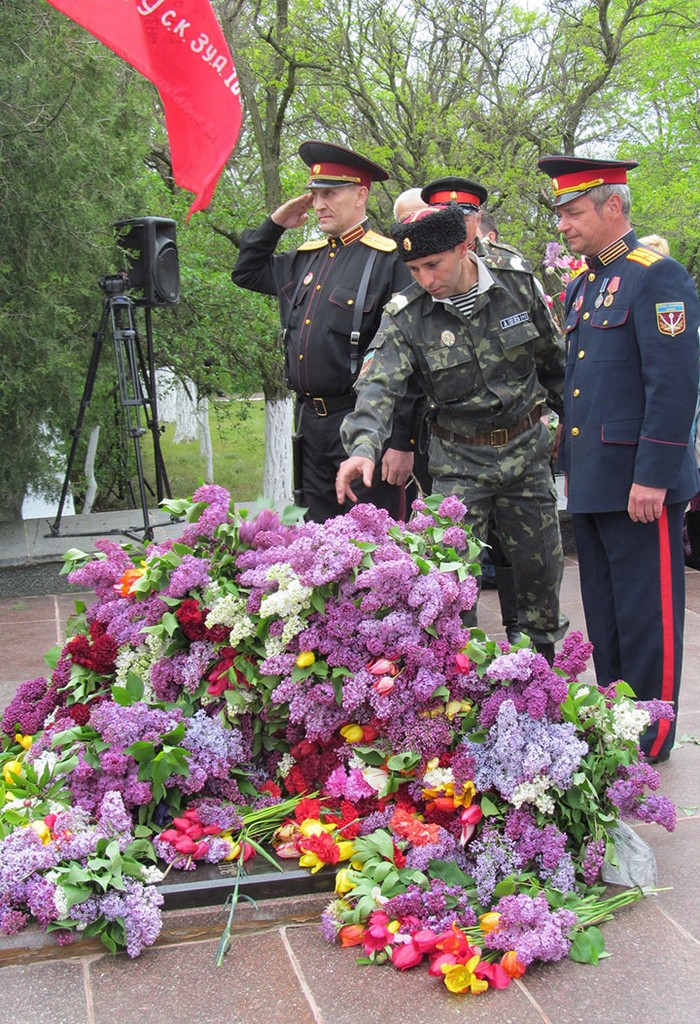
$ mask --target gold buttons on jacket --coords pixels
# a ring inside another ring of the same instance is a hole
[[[580,389],[579,388],[575,388],[572,393],[573,395],[573,397],[579,397],[580,393]]]
[[[591,271],[588,275],[588,281],[591,282],[595,280],[595,274],[592,272]]]
[[[311,323],[311,320],[307,318],[306,320],[305,318],[305,324],[308,325]]]
[[[583,315],[583,319],[586,320],[588,320],[590,316],[590,314],[587,310]]]
[[[577,355],[579,359],[583,359],[585,355],[585,350],[581,349],[577,354]]]
[[[573,427],[571,431],[572,436],[577,437],[575,436],[579,436],[580,432],[579,428],[577,427]]]

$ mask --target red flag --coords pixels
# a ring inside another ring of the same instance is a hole
[[[208,206],[220,175],[238,137],[242,116],[238,79],[230,52],[209,0],[47,0],[56,8],[81,25],[151,81],[159,91],[163,104],[170,147],[174,180],[178,185],[197,194],[187,216]]]

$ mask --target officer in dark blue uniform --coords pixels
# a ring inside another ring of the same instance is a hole
[[[563,457],[578,554],[584,610],[599,686],[626,679],[641,700],[660,699],[671,703],[677,713],[681,671],[685,595],[682,520],[686,501],[699,490],[698,471],[689,441],[698,390],[698,334],[700,307],[694,283],[682,265],[640,244],[630,227],[627,170],[638,165],[632,161],[598,161],[568,157],[543,157],[538,164],[551,177],[559,226],[571,249],[585,257],[585,268],[567,286],[564,329],[567,341]],[[674,741],[675,722],[654,721],[642,738],[642,748],[652,762],[667,759]]]
[[[346,456],[339,437],[340,423],[356,402],[353,386],[365,353],[379,325],[384,303],[410,283],[410,275],[396,256],[396,242],[370,229],[366,217],[366,204],[372,182],[387,180],[388,174],[375,163],[344,147],[310,140],[301,145],[298,152],[311,171],[306,193],[281,205],[258,229],[244,231],[232,279],[238,286],[278,297],[283,330],[288,385],[297,395],[297,421],[295,451],[295,502],[308,506],[308,518],[320,522],[339,513],[334,487],[337,468]],[[406,518],[405,485],[413,465],[412,415],[417,396],[412,394],[397,411],[393,431],[371,487],[363,489],[359,499],[387,509],[394,518]],[[305,225],[312,207],[324,237],[310,239],[297,249],[275,255],[275,249],[285,230]]]

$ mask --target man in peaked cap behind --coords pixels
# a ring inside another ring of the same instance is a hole
[[[400,257],[411,270],[414,282],[387,305],[382,324],[366,357],[357,385],[358,403],[342,424],[341,434],[349,458],[341,465],[336,486],[339,502],[352,497],[351,483],[360,476],[367,483],[391,426],[393,413],[414,371],[437,410],[430,445],[430,470],[437,493],[459,496],[468,506],[467,518],[480,538],[485,541],[491,513],[507,556],[515,567],[520,625],[550,662],[554,656],[554,642],[562,637],[568,624],[559,611],[559,591],[563,570],[556,492],[550,470],[551,438],[539,415],[542,401],[560,409],[564,369],[564,350],[543,298],[527,271],[492,270],[469,249],[463,211],[454,201],[446,207],[431,207],[392,227]]]
[[[566,289],[564,329],[567,347],[564,405],[563,457],[578,554],[584,611],[599,685],[604,686],[623,678],[642,700],[662,699],[677,709],[680,683],[685,596],[682,521],[685,502],[698,491],[698,474],[689,440],[697,397],[700,308],[694,283],[682,265],[639,243],[629,223],[631,200],[626,174],[637,162],[551,156],[540,159],[539,167],[551,177],[558,225],[572,250],[585,257],[585,267]],[[676,723],[654,716],[640,743],[651,761],[666,760],[673,744]]]
[[[287,383],[297,396],[295,447],[295,501],[308,507],[308,518],[320,522],[339,513],[334,485],[337,468],[345,456],[339,437],[340,422],[355,404],[353,385],[364,355],[378,327],[385,303],[411,279],[396,255],[396,242],[369,229],[365,208],[372,183],[389,177],[380,166],[347,148],[318,141],[306,141],[299,148],[299,155],[311,170],[306,192],[277,208],[259,228],[242,232],[239,256],[231,278],[238,286],[278,297],[284,337]],[[387,509],[394,518],[407,518],[404,486],[411,473],[413,461],[412,416],[415,397],[408,398],[397,411],[392,433],[373,479],[358,497]],[[304,225],[312,208],[324,237],[310,239],[295,250],[274,254],[283,232]]]

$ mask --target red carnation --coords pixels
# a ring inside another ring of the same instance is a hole
[[[74,723],[80,726],[84,725],[90,720],[90,711],[87,705],[80,703],[76,703],[68,708],[68,715]]]

